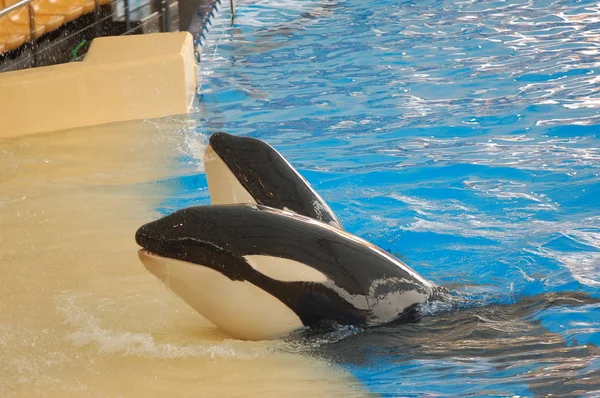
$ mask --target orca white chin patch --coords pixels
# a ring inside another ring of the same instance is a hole
[[[159,279],[164,282],[167,287],[208,320],[233,337],[245,340],[268,340],[278,338],[304,326],[299,317],[288,307],[278,299],[248,281],[234,281],[219,272],[207,267],[187,262],[154,255],[144,250],[139,250],[139,257],[146,268]]]
[[[207,145],[205,155],[204,164],[211,200],[211,204],[215,205],[237,203],[244,203],[257,204],[251,194],[243,187],[234,174],[214,150],[211,145]]]

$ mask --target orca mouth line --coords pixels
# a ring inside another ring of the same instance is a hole
[[[144,248],[140,249],[138,251],[139,254],[143,254],[148,256],[161,257],[160,255],[152,252]]]

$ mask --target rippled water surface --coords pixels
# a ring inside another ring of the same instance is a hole
[[[596,2],[576,1],[275,1],[241,2],[233,26],[224,11],[209,35],[200,72],[203,81],[198,132],[204,134],[220,130],[267,139],[290,160],[332,206],[347,229],[396,254],[428,278],[462,293],[469,301],[457,311],[436,304],[424,309],[423,321],[413,325],[394,325],[367,331],[345,330],[326,336],[292,342],[288,349],[328,359],[352,373],[370,391],[387,396],[550,396],[600,396],[600,190],[600,62],[600,8]],[[163,212],[207,199],[204,178],[184,177],[175,196],[165,199],[160,208]]]

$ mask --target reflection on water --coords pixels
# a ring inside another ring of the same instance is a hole
[[[279,352],[277,343],[248,343],[229,339],[164,288],[140,264],[133,236],[138,226],[158,216],[155,208],[179,186],[172,176],[197,174],[201,165],[199,158],[206,140],[190,131],[182,120],[163,120],[156,122],[132,122],[0,141],[0,315],[0,397],[69,396],[156,397],[175,396],[281,396],[283,390],[286,396],[358,396],[353,379],[321,360]]]
[[[395,123],[385,122],[385,128],[444,125],[495,126],[495,134],[501,134],[532,126],[523,110],[535,108],[538,115],[534,125],[594,125],[598,119],[597,113],[585,111],[598,107],[598,45],[600,33],[597,23],[600,13],[597,4],[584,1],[468,1],[454,2],[420,1],[335,2],[306,0],[277,2],[265,0],[246,2],[240,9],[235,26],[222,32],[211,32],[213,43],[218,43],[209,62],[220,66],[247,65],[222,74],[213,67],[205,69],[217,80],[222,79],[228,84],[227,101],[242,99],[250,91],[264,93],[246,106],[257,112],[276,111],[280,115],[303,117],[329,116],[325,126],[351,127],[356,123],[363,123],[363,131],[377,131],[394,110]],[[508,111],[515,120],[483,117]],[[271,78],[259,83],[266,69]],[[214,81],[203,92],[210,96]],[[325,120],[305,121],[321,126]],[[560,108],[574,110],[566,115]]]
[[[448,312],[425,318],[418,324],[387,326],[361,331],[337,331],[316,339],[312,337],[295,341],[290,347],[295,352],[311,352],[316,356],[344,364],[355,373],[375,392],[401,391],[403,396],[418,396],[418,392],[426,390],[434,394],[465,394],[504,396],[524,395],[572,397],[599,390],[600,386],[600,371],[597,367],[600,350],[595,344],[579,344],[575,341],[567,341],[559,334],[553,333],[541,324],[538,314],[554,308],[570,311],[600,311],[600,300],[579,294],[549,294],[525,299],[514,305],[493,305],[456,312]],[[588,319],[588,327],[600,330],[600,320]]]

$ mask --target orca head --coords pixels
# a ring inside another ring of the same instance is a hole
[[[263,205],[282,210],[291,211],[326,223],[341,229],[342,225],[325,201],[313,190],[309,184],[287,161],[283,156],[267,143],[255,138],[236,136],[219,131],[211,136],[205,154],[205,168],[212,204],[250,203]]]
[[[207,206],[200,206],[182,209],[160,219],[143,225],[136,232],[136,242],[143,247],[142,255],[157,257],[185,262],[216,270],[231,279],[236,280],[242,279],[239,275],[239,267],[234,258],[226,249],[215,244],[211,235],[220,230],[214,209]],[[163,280],[163,275],[156,275],[162,271],[157,264],[151,264],[158,267],[148,270]],[[144,263],[148,269],[148,264]]]
[[[297,314],[270,293],[249,282],[247,278],[257,272],[243,258],[230,250],[227,244],[219,244],[215,236],[226,236],[235,225],[221,226],[222,211],[225,206],[199,206],[180,210],[160,219],[141,226],[136,233],[136,241],[143,249],[138,251],[139,257],[144,266],[173,292],[208,320],[232,336],[244,340],[265,340],[278,338],[304,326]]]

